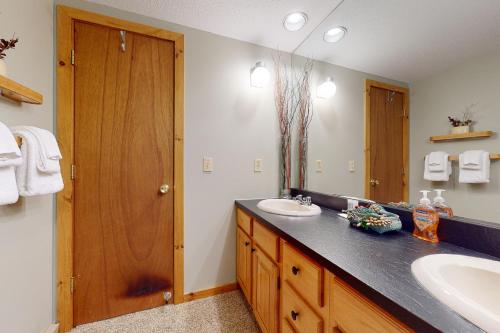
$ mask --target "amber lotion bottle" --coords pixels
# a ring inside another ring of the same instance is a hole
[[[430,200],[428,197],[428,193],[431,191],[421,190],[422,196],[418,205],[414,208],[413,213],[414,228],[413,235],[414,236],[420,239],[434,243],[439,242],[437,232],[439,221],[439,215],[432,205]]]

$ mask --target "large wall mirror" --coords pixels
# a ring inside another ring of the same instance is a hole
[[[314,115],[308,129],[307,167],[304,189],[318,192],[368,198],[381,202],[399,201],[418,202],[421,190],[445,189],[444,197],[456,215],[500,223],[500,160],[496,160],[500,151],[500,95],[500,2],[487,0],[389,1],[345,0],[338,2],[338,6],[293,53],[293,65],[299,69],[309,57],[315,60],[311,80]],[[467,154],[472,159],[472,166],[465,173],[457,158],[461,152],[480,150],[490,153],[490,167],[481,155]],[[449,155],[432,154],[431,159],[436,167],[425,175],[425,157],[432,152],[444,152]],[[450,159],[451,171],[447,162],[435,162],[439,156]],[[296,155],[293,162],[297,169],[300,164]],[[298,176],[292,184],[298,187]]]

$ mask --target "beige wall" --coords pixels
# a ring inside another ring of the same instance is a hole
[[[451,115],[461,116],[466,106],[476,103],[475,116],[477,123],[474,127],[475,130],[487,130],[500,131],[500,50],[474,59],[427,79],[411,84],[410,89],[411,163],[410,178],[411,200],[418,201],[420,189],[441,188],[446,189],[445,197],[457,215],[500,223],[500,209],[498,203],[500,199],[500,162],[492,162],[490,184],[459,184],[457,163],[454,163],[452,179],[447,183],[432,183],[423,179],[423,157],[431,151],[442,150],[452,154],[457,154],[466,150],[481,149],[500,154],[500,137],[497,135],[489,139],[469,140],[429,144],[429,136],[449,133],[449,125],[446,116]]]
[[[9,206],[0,206],[0,331],[5,332],[28,333],[40,332],[48,327],[52,321],[53,307],[53,234],[54,216],[52,195],[25,199],[19,205]],[[10,77],[44,94],[44,103],[40,106],[14,104],[0,98],[0,121],[8,125],[33,125],[49,129],[53,127],[53,0],[16,1],[0,0],[0,30],[2,38],[10,38],[14,32],[20,38],[15,50],[9,50],[6,60]]]

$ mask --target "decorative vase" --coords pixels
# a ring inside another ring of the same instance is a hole
[[[7,67],[4,59],[0,59],[0,75],[5,76],[7,76]]]
[[[453,134],[462,134],[469,133],[470,131],[470,125],[468,125],[464,126],[452,127],[451,132]]]

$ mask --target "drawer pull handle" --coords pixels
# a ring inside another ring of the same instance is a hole
[[[245,244],[245,246],[247,246],[251,243],[247,241],[246,241]]]
[[[295,266],[293,266],[292,268],[292,272],[295,276],[296,275],[299,273],[300,269]]]
[[[299,313],[292,310],[291,312],[291,316],[293,321],[297,321],[296,320],[299,315]]]

